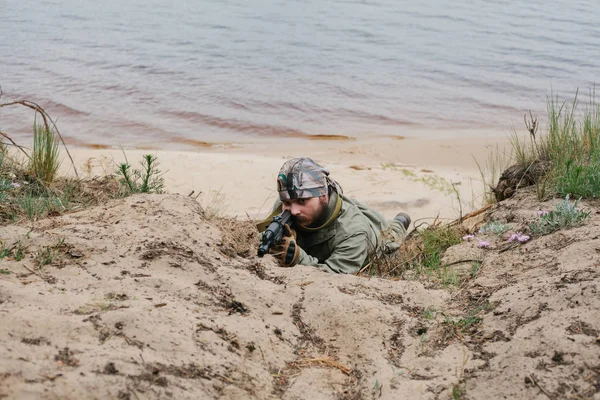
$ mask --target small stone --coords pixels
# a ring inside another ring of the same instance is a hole
[[[80,258],[84,257],[84,255],[81,251],[73,249],[69,251],[69,255],[73,258]]]

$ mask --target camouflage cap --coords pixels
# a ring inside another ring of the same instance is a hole
[[[298,157],[284,163],[279,172],[277,179],[278,192],[281,200],[300,199],[323,196],[328,193],[328,188],[329,178],[328,180],[329,171],[310,158]]]

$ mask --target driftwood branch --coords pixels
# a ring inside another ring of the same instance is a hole
[[[18,148],[30,159],[31,159],[29,155],[24,149],[23,147],[17,144],[5,133],[0,131],[0,136],[2,136],[10,141],[14,146]],[[1,96],[1,91],[0,94]]]
[[[76,168],[72,157],[62,136],[59,131],[56,125],[44,109],[37,104],[31,101],[27,100],[20,100],[4,103],[0,103],[0,108],[5,107],[17,105],[21,105],[32,109],[41,115],[43,119],[45,128],[50,133],[50,126],[48,122],[49,121],[51,122],[54,129],[61,141],[71,162],[74,171],[77,178],[79,178],[78,173]]]

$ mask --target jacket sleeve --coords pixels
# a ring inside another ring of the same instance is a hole
[[[368,235],[363,232],[359,232],[343,239],[340,243],[336,245],[330,257],[322,263],[315,257],[309,255],[300,247],[299,264],[314,266],[323,271],[327,272],[351,274],[359,272],[365,263],[374,246],[370,245]]]

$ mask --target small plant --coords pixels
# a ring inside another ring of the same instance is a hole
[[[11,251],[9,248],[5,248],[3,247],[1,248],[0,249],[0,261],[5,258],[10,256],[12,252]]]
[[[423,318],[427,320],[432,320],[436,318],[437,313],[434,309],[428,308],[423,310]]]
[[[161,171],[157,168],[158,164],[157,157],[150,154],[145,154],[141,163],[142,167],[141,170],[135,169],[131,170],[131,166],[127,161],[120,164],[117,173],[120,177],[120,183],[125,190],[130,193],[163,193],[164,182]]]
[[[43,266],[51,264],[57,259],[60,254],[60,250],[65,248],[65,242],[64,238],[60,238],[54,245],[50,246],[46,246],[41,250],[36,253],[34,260],[39,269]]]
[[[460,286],[460,282],[459,277],[457,272],[448,267],[445,266],[441,268],[440,273],[440,277],[442,285],[447,287],[448,286]]]
[[[481,262],[476,261],[472,263],[470,274],[471,278],[474,279],[476,278],[479,272],[481,266]]]
[[[381,397],[381,392],[383,385],[376,378],[375,384],[373,388],[373,398],[376,399],[380,397]]]
[[[460,331],[464,332],[473,327],[479,324],[484,319],[479,316],[481,312],[486,311],[490,308],[490,304],[487,300],[485,302],[471,309],[466,316],[457,320],[454,320],[450,317],[446,315],[444,323],[448,324],[454,328]]]
[[[479,229],[479,233],[484,234],[490,233],[499,236],[506,232],[510,229],[510,226],[506,224],[503,224],[497,221],[493,221]]]
[[[0,177],[0,202],[4,202],[7,201],[9,195],[9,191],[14,188],[13,187],[12,183],[10,180]]]
[[[41,250],[41,251],[36,254],[35,259],[36,264],[40,267],[50,264],[51,264],[55,257],[55,253],[51,247],[47,246]]]
[[[30,172],[39,180],[47,184],[52,183],[55,178],[60,165],[59,156],[59,142],[53,129],[48,129],[43,125],[34,123],[33,133],[34,133],[33,149],[31,154],[29,166]]]
[[[13,253],[13,257],[15,261],[20,261],[24,259],[25,257],[25,245],[24,247],[21,241],[18,241],[16,245],[16,247]]]
[[[452,396],[453,400],[461,400],[462,390],[458,384],[453,384],[452,389]]]
[[[34,220],[40,217],[47,211],[48,207],[48,199],[41,197],[37,197],[30,195],[25,195],[25,196],[17,200],[17,204],[21,210],[27,217],[30,220]]]
[[[580,226],[590,216],[590,212],[577,209],[577,205],[580,199],[573,202],[569,201],[569,195],[567,195],[565,199],[559,203],[557,205],[555,210],[544,213],[540,213],[539,218],[533,222],[529,224],[529,229],[533,235],[542,236],[553,232],[559,229]]]

